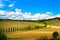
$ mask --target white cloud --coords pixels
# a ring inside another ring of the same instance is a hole
[[[16,8],[15,11],[17,12],[21,12],[21,9]]]
[[[51,15],[52,13],[51,12],[47,12],[43,14],[39,13],[35,13],[35,15],[31,15],[31,13],[30,12],[26,12],[24,13],[20,10],[22,9],[15,9],[15,12],[9,12],[2,10],[0,10],[0,19],[7,19],[20,20],[39,20],[43,19],[47,19],[51,18],[49,19],[56,17],[60,17],[60,14],[59,14],[52,16]]]
[[[60,14],[57,14],[56,17],[60,17]]]
[[[51,15],[51,12],[46,12],[47,15]]]
[[[10,19],[18,20],[22,18],[23,15],[20,9],[15,9],[15,12],[8,12],[7,14],[7,18]]]
[[[32,15],[32,20],[36,20],[40,19],[40,13],[36,13],[33,17]]]
[[[0,3],[0,8],[3,8],[5,6],[1,0]]]
[[[0,10],[0,19],[7,19],[6,15],[6,11]]]
[[[14,7],[14,5],[16,2],[16,0],[13,1],[9,0],[5,0],[11,3],[7,6],[10,7]]]
[[[29,19],[31,17],[31,13],[30,12],[26,12],[23,14],[23,18],[24,17]]]
[[[0,15],[6,15],[6,11],[0,10]]]
[[[15,5],[13,4],[9,4],[8,8],[9,7],[13,7]]]

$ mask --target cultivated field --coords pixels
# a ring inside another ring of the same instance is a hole
[[[26,40],[24,39],[29,39],[33,40],[34,39],[35,40],[39,38],[44,38],[45,37],[52,38],[52,34],[54,31],[58,31],[58,32],[60,36],[60,28],[44,28],[46,29],[42,29],[30,31],[19,32],[15,32],[10,34],[7,34],[8,38],[20,38]]]
[[[55,30],[56,31],[59,33],[60,36],[60,21],[58,20],[46,21],[47,25],[48,26],[50,27],[44,27],[46,25],[42,22],[32,22],[20,21],[16,21],[6,20],[2,20],[4,21],[0,21],[0,26],[7,29],[8,31],[8,28],[13,27],[18,28],[16,27],[20,28],[24,28],[30,26],[33,28],[37,26],[43,27],[43,28],[31,30],[26,31],[28,30],[24,31],[20,31],[8,32],[10,33],[7,32],[6,34],[8,38],[11,38],[8,40],[21,40],[19,39],[24,40],[35,40],[39,38],[41,38],[41,39],[45,37],[52,38],[52,34]]]
[[[42,22],[32,22],[20,21],[16,21],[6,20],[2,20],[4,21],[0,21],[0,26],[3,27],[17,27],[22,28],[30,26],[32,27],[39,26],[44,26],[46,25]]]

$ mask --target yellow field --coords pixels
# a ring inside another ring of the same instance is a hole
[[[19,32],[14,32],[10,34],[7,34],[8,38],[11,38],[9,37],[14,38],[28,38],[26,39],[30,38],[34,38],[45,37],[45,36],[49,38],[53,37],[52,36],[52,33],[56,31],[58,31],[59,34],[60,32],[60,28],[45,28],[47,29],[42,29],[29,31]]]
[[[42,26],[46,25],[42,22],[30,22],[20,21],[16,21],[4,20],[5,21],[0,21],[0,26],[5,27],[21,27],[19,28],[23,27],[22,28],[30,26],[33,27],[38,26]]]
[[[52,37],[52,33],[55,31],[59,31],[58,32],[60,36],[60,21],[55,21],[57,22],[53,21],[48,21],[47,23],[47,21],[45,22],[49,25],[46,26],[50,26],[47,28],[48,27],[44,28],[38,29],[26,31],[17,31],[15,32],[7,33],[7,37],[10,38],[21,38],[25,40],[29,40],[28,39],[32,40],[36,40],[37,38],[41,38],[46,37],[51,38]],[[0,21],[0,26],[4,28],[4,27],[8,28],[11,27],[15,27],[22,28],[30,26],[32,27],[39,26],[45,26],[45,24],[42,22],[31,22],[19,21],[12,21],[9,20],[5,21]]]

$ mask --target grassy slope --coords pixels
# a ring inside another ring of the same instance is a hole
[[[52,37],[52,33],[55,31],[58,31],[60,34],[60,20],[49,20],[51,21],[46,21],[47,25],[51,26],[49,27],[51,28],[46,28],[35,30],[22,32],[15,32],[11,34],[7,34],[8,38],[39,38],[40,36],[40,38],[45,36]],[[10,28],[11,25],[14,26],[18,27],[16,26],[20,27],[18,26],[22,27],[25,27],[26,25],[29,26],[29,25],[33,27],[37,25],[44,25],[44,23],[34,22],[21,22],[17,21],[19,22],[15,21],[0,21],[0,25],[2,26],[6,26],[4,27],[9,26]]]
[[[6,20],[2,20],[4,21],[0,21],[0,26],[5,27],[21,27],[19,28],[23,27],[22,28],[30,26],[32,27],[39,26],[44,26],[44,23],[42,22],[32,22],[20,21],[16,21]]]
[[[52,19],[54,20],[50,20],[46,21],[47,25],[48,25],[53,28],[59,28],[60,26],[60,20],[56,19]]]

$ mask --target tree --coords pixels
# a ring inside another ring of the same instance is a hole
[[[39,26],[35,26],[35,29],[39,29],[40,27]]]
[[[14,27],[12,27],[13,31],[12,29],[13,33],[15,31],[14,28]]]
[[[0,28],[0,40],[7,40],[7,36],[1,31],[4,29]]]
[[[31,26],[29,26],[28,25],[27,30],[31,30]]]
[[[7,40],[7,36],[4,34],[0,33],[0,40]]]
[[[57,38],[59,35],[57,31],[53,32],[52,36],[54,37],[52,38]]]
[[[47,23],[44,21],[45,26],[43,27],[47,27]]]

